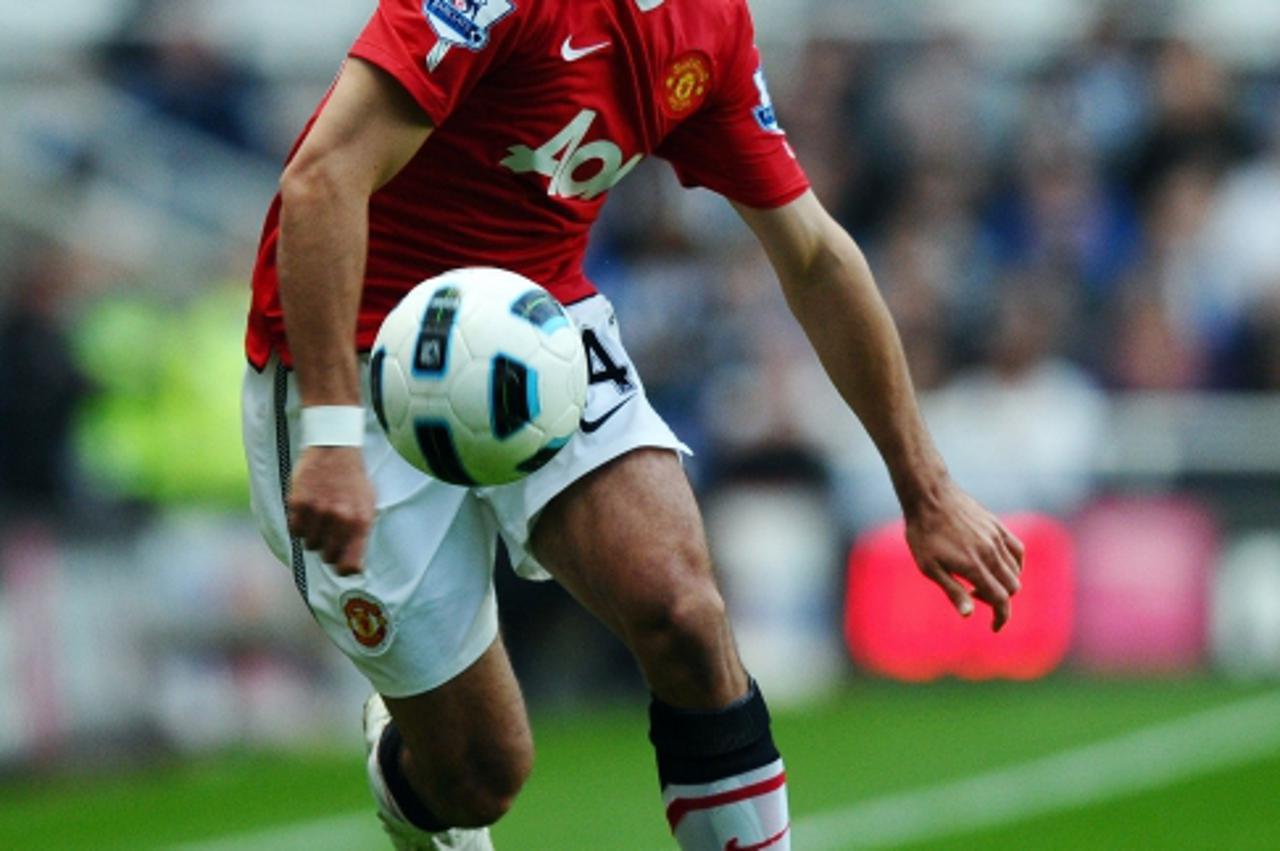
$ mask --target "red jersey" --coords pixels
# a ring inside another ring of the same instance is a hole
[[[388,72],[411,94],[437,128],[404,170],[371,197],[368,259],[355,345],[370,349],[384,315],[418,282],[453,268],[485,265],[512,269],[541,284],[563,303],[572,303],[596,292],[582,270],[588,232],[611,188],[650,153],[670,161],[684,185],[702,185],[747,206],[771,209],[796,199],[809,185],[777,124],[764,81],[746,0],[382,0],[349,53]],[[276,267],[280,203],[278,195],[268,213],[253,278],[253,297],[246,343],[250,362],[262,369],[274,349],[288,362]]]

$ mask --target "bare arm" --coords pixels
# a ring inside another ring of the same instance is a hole
[[[860,418],[885,461],[905,512],[911,512],[931,495],[947,477],[946,469],[920,418],[900,341],[864,258],[854,241],[826,213],[811,192],[777,211],[738,210],[762,242],[779,277],[789,305],[841,395]]]
[[[973,586],[976,595],[995,609],[995,629],[1002,627],[1009,615],[1009,596],[1018,590],[1022,545],[991,515],[955,486],[921,419],[898,334],[860,249],[810,192],[778,210],[762,211],[739,206],[737,210],[761,241],[779,277],[790,308],[805,331],[833,383],[863,423],[885,461],[907,521],[908,539],[922,572],[945,589],[957,609],[966,616],[973,610],[967,590],[952,576],[961,576]]]
[[[393,79],[359,59],[349,60],[323,111],[281,179],[281,231],[278,255],[281,299],[303,405],[360,403],[354,336],[367,252],[369,197],[403,168],[426,140],[432,128],[425,115]]]
[[[278,254],[281,300],[302,406],[361,404],[354,336],[367,250],[369,197],[396,175],[422,146],[433,127],[407,93],[387,75],[359,59],[349,60],[320,116],[281,179],[281,230]],[[364,470],[359,447],[312,447],[304,450],[292,480],[290,504],[290,530],[343,574],[360,571],[364,547],[373,518],[373,493]]]

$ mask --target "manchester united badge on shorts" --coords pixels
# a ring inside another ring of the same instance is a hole
[[[712,77],[711,63],[707,55],[699,51],[690,51],[679,56],[670,63],[661,79],[663,105],[673,117],[682,117],[699,107],[705,100],[710,88]]]
[[[367,592],[351,590],[343,594],[340,599],[340,605],[348,627],[359,646],[365,651],[374,655],[381,653],[389,647],[393,631],[393,624],[387,615],[383,604]]]

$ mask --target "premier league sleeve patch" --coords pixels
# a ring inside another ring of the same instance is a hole
[[[776,112],[768,87],[763,67],[757,69],[753,78],[760,95],[759,103],[753,110],[754,117],[762,129],[769,133],[781,135],[783,131],[778,122]]]
[[[429,24],[439,39],[439,43],[428,57],[428,67],[433,70],[451,47],[461,47],[474,51],[482,50],[488,44],[490,31],[495,24],[515,10],[515,4],[509,0],[423,0],[423,12]]]

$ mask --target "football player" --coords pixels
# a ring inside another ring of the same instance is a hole
[[[875,440],[893,478],[919,567],[966,617],[983,600],[1001,628],[1019,585],[1022,545],[952,482],[920,419],[898,337],[859,249],[817,201],[779,126],[765,83],[746,0],[381,0],[334,85],[294,148],[267,219],[255,272],[247,345],[244,423],[255,510],[271,549],[286,563],[315,618],[381,694],[366,705],[369,776],[382,820],[399,848],[490,848],[487,828],[508,810],[530,770],[533,754],[525,708],[498,632],[491,571],[499,535],[522,576],[555,578],[627,644],[651,688],[650,730],[669,828],[684,851],[790,848],[785,776],[763,695],[740,661],[713,576],[699,513],[678,459],[684,447],[651,406],[620,339],[613,309],[582,272],[588,231],[611,188],[648,155],[668,160],[684,185],[708,187],[729,199],[764,246],[790,305],[834,383]],[[542,284],[566,306],[584,333],[593,367],[587,408],[578,435],[546,466],[519,483],[493,488],[464,488],[432,480],[393,452],[368,409],[368,351],[384,314],[419,281],[453,268],[479,265],[509,268]]]

